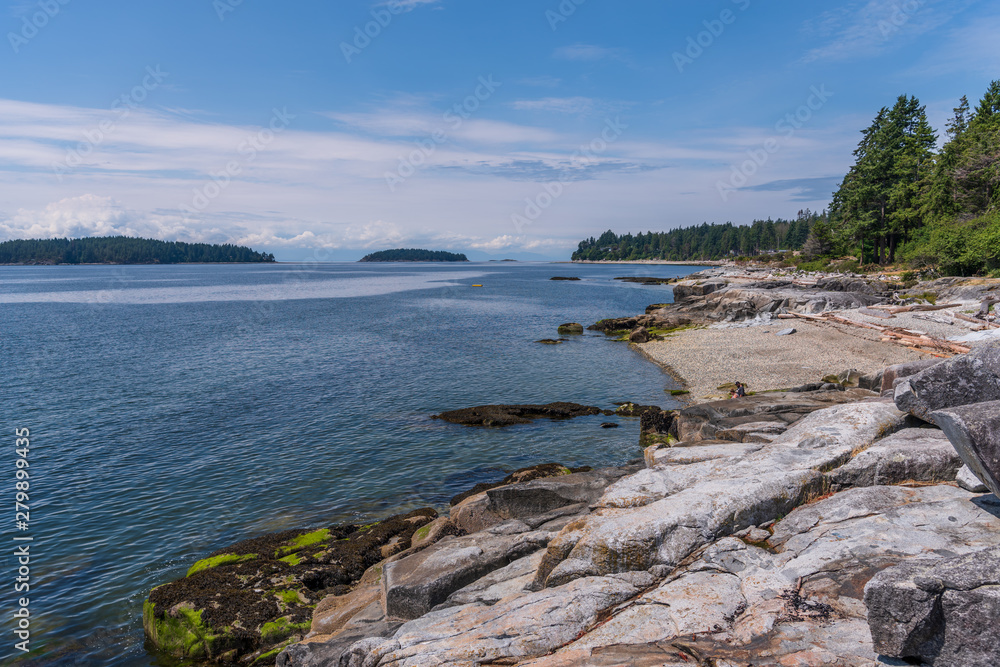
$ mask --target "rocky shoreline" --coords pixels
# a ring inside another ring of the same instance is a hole
[[[152,644],[176,657],[221,663],[289,666],[412,667],[427,665],[597,665],[742,667],[746,665],[992,665],[1000,663],[1000,641],[978,631],[1000,617],[996,559],[1000,558],[1000,500],[987,489],[1000,490],[1000,345],[985,340],[964,356],[917,353],[905,362],[863,373],[853,368],[728,401],[692,396],[693,405],[679,410],[627,405],[617,412],[641,419],[643,457],[630,466],[592,470],[550,464],[528,468],[455,497],[447,515],[424,509],[367,526],[340,526],[272,535],[225,548],[194,565],[186,578],[155,589],[144,607],[144,627]],[[696,276],[675,286],[676,303],[652,307],[645,315],[597,323],[598,330],[629,338],[641,328],[649,338],[636,347],[674,344],[708,323],[736,323],[786,315],[852,310],[908,300],[847,277],[813,286],[741,284],[730,276]],[[600,409],[554,403],[549,406],[483,406],[455,412],[457,423],[501,426],[532,418],[563,418]],[[968,290],[970,303],[992,284],[943,287]]]

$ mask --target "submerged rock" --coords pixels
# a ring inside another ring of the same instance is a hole
[[[543,405],[528,404],[516,405],[486,405],[444,412],[438,415],[434,415],[431,419],[438,419],[452,423],[470,426],[503,427],[518,424],[526,424],[538,419],[544,418],[556,420],[595,415],[610,415],[614,412],[595,407],[566,402],[557,402]]]
[[[576,323],[566,323],[559,326],[557,330],[560,335],[576,335],[584,333],[584,328],[582,324]]]

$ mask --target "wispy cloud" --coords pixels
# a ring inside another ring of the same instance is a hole
[[[801,202],[830,201],[832,194],[839,186],[842,180],[842,176],[833,176],[829,177],[803,178],[778,180],[740,189],[755,192],[792,192],[791,200]]]
[[[554,88],[559,86],[562,80],[554,76],[542,75],[539,76],[524,78],[518,80],[515,82],[524,85],[538,87]]]
[[[945,24],[977,0],[915,0],[909,3],[902,3],[897,0],[854,0],[841,7],[825,12],[804,26],[806,33],[826,42],[803,55],[803,62],[826,61],[840,61],[868,57],[878,54],[895,43],[901,44],[908,39],[916,38]]]
[[[595,45],[581,44],[575,44],[575,45],[560,47],[554,51],[553,57],[563,60],[576,61],[597,61],[608,59],[623,60],[626,52],[622,49],[604,47]]]
[[[564,98],[549,97],[535,100],[519,100],[511,103],[512,108],[522,111],[535,111],[576,114],[588,113],[594,109],[595,103],[593,99],[585,97],[572,97]]]
[[[916,77],[943,76],[958,73],[964,74],[977,73],[992,79],[1000,78],[1000,49],[996,48],[1000,32],[1000,15],[992,16],[977,16],[967,24],[949,31],[947,37],[932,50],[926,52],[920,61],[906,73]],[[970,91],[970,99],[984,91]]]

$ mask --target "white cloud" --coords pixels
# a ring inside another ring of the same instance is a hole
[[[595,106],[594,100],[586,97],[576,97],[562,98],[549,97],[535,100],[519,100],[510,104],[515,110],[530,111],[539,111],[561,113],[580,114],[590,112]]]

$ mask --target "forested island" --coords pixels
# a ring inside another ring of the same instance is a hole
[[[820,214],[802,211],[796,220],[756,221],[748,226],[706,224],[660,233],[615,235],[612,231],[580,243],[573,260],[704,260],[769,255],[773,258],[817,269],[833,266],[844,269],[897,267],[918,270],[933,269],[945,275],[986,275],[1000,278],[1000,81],[994,81],[973,110],[966,96],[962,98],[946,128],[947,139],[939,151],[937,147],[938,136],[928,122],[925,109],[916,97],[901,95],[892,107],[883,107],[863,133],[854,154],[855,162],[832,197],[830,209]],[[852,258],[834,265],[833,259]]]
[[[42,265],[65,264],[168,264],[191,263],[269,263],[275,261],[273,254],[257,252],[249,248],[228,244],[221,245],[197,243],[173,242],[120,236],[73,239],[53,239],[11,240],[0,243],[0,264],[21,264]]]
[[[362,258],[359,262],[469,262],[465,254],[452,253],[443,251],[433,251],[421,249],[392,249],[369,254]]]

